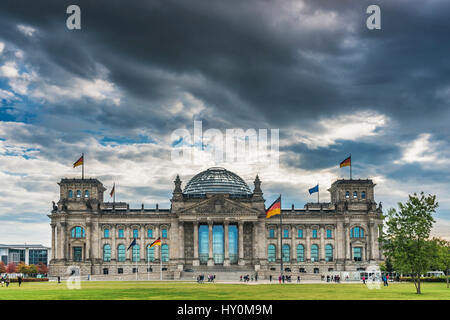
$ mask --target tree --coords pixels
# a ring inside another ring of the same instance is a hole
[[[450,266],[450,241],[445,241],[447,240],[437,238],[433,238],[433,240],[436,246],[436,259],[435,263],[438,268],[446,273],[447,279],[447,288],[449,288]]]
[[[28,266],[28,274],[33,275],[37,274],[38,272],[38,267],[36,265],[32,264]]]
[[[383,248],[385,256],[391,260],[396,271],[402,273],[411,274],[413,279],[417,294],[421,294],[421,275],[429,271],[434,256],[435,248],[434,242],[429,239],[434,220],[432,215],[438,206],[435,195],[431,195],[425,196],[422,191],[419,197],[415,192],[405,204],[398,203],[399,209],[398,211],[394,208],[389,209],[386,219],[386,232],[382,233]]]
[[[14,262],[10,262],[10,264],[9,262],[6,268],[6,272],[9,273],[16,273],[17,268],[15,263]]]
[[[38,266],[38,273],[41,274],[48,274],[48,268],[44,263],[40,262]]]
[[[24,262],[20,262],[17,267],[16,270],[17,270],[16,272],[24,274],[29,274],[29,268]]]
[[[0,261],[0,274],[2,273],[6,273],[6,267],[3,261]]]

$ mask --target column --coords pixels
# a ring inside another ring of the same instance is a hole
[[[154,252],[155,258],[155,260],[159,262],[160,258],[160,251],[161,246],[154,246],[155,250]],[[159,224],[155,224],[155,239],[158,239],[160,236],[160,228]]]
[[[307,262],[310,262],[311,260],[311,247],[310,230],[310,226],[306,226],[305,228],[306,238],[305,257],[305,261]]]
[[[117,260],[116,251],[117,253],[116,240],[117,235],[116,230],[116,225],[111,225],[111,231],[110,235],[112,240],[111,255],[111,260]]]
[[[259,257],[257,249],[257,222],[253,222],[252,225],[252,259],[254,262],[254,264],[258,264],[259,262]]]
[[[142,225],[140,227],[140,259],[141,261],[145,261],[146,248],[145,243],[145,227],[146,226]]]
[[[184,262],[185,255],[184,244],[184,223],[185,222],[181,221],[179,223],[179,259],[183,261]]]
[[[374,249],[375,245],[374,236],[374,224],[375,223],[371,222],[369,224],[369,236],[370,234],[369,243],[369,259],[371,260],[375,260],[375,254]]]
[[[125,237],[125,243],[126,249],[128,249],[129,244],[131,243],[130,241],[130,237],[129,233],[133,231],[131,229],[129,226],[125,225],[124,227]],[[129,249],[131,250],[127,250],[126,251],[126,260],[132,261],[132,248]]]
[[[241,265],[245,265],[244,258],[244,254],[243,235],[243,226],[244,222],[243,221],[239,221],[238,224],[239,235],[238,235],[239,253],[239,257],[238,264]]]
[[[64,222],[62,222],[60,223],[61,227],[61,259],[69,259],[70,256],[68,252],[68,245],[66,227],[66,223]]]
[[[54,260],[55,258],[56,251],[55,242],[56,244],[55,238],[56,234],[55,233],[55,224],[52,223],[51,225],[52,229],[52,248],[51,259]]]
[[[208,244],[209,254],[208,261],[207,265],[210,266],[214,265],[213,254],[213,235],[212,233],[213,225],[212,221],[209,221],[208,224]]]
[[[350,240],[349,224],[346,224],[344,225],[345,229],[345,238],[346,252],[345,259],[347,260],[351,260]]]
[[[294,265],[296,262],[296,258],[297,260],[296,253],[296,245],[295,241],[296,237],[296,229],[295,225],[292,225],[291,228],[291,261]]]
[[[225,257],[224,264],[225,266],[229,266],[230,265],[229,256],[229,223],[230,222],[226,221],[224,223],[224,253]]]
[[[91,223],[90,221],[86,223],[86,244],[85,248],[86,248],[84,255],[85,260],[90,260],[91,256],[90,254],[91,248]]]
[[[199,237],[198,230],[199,226],[198,221],[194,221],[193,223],[194,233],[194,257],[193,264],[194,266],[198,266],[199,264],[199,258],[198,253],[199,247],[198,249],[199,243]]]
[[[320,261],[324,261],[325,259],[325,245],[324,236],[325,230],[323,225],[321,225],[320,228]]]
[[[279,225],[277,225],[276,228],[277,237],[277,241],[276,248],[278,248],[276,251],[276,257],[278,264],[281,260],[282,256],[282,248],[281,241],[283,226],[281,226],[281,230]]]

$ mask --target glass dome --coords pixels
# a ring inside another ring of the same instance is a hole
[[[196,175],[189,181],[184,189],[183,194],[189,196],[204,196],[208,193],[223,193],[230,194],[230,196],[241,197],[247,197],[252,195],[250,189],[243,179],[234,173],[220,167],[212,167]]]

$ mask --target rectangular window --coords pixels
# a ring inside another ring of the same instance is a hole
[[[80,247],[74,247],[73,250],[73,261],[80,262],[82,261],[82,248]]]
[[[353,249],[353,253],[354,261],[362,261],[362,248],[360,247],[356,247],[354,248]]]
[[[312,232],[312,238],[317,238],[317,236],[318,232],[317,234],[317,229],[313,229]]]
[[[332,238],[332,230],[328,229],[326,233],[327,234],[327,238]]]
[[[163,228],[165,229],[162,229],[162,238],[167,238],[167,229]]]
[[[103,274],[106,275],[110,274],[109,273],[109,272],[108,268],[104,268],[103,270]]]
[[[153,231],[152,233],[153,230],[152,229],[148,229],[147,236],[148,238],[152,238],[153,236]]]
[[[289,229],[284,229],[283,232],[283,238],[289,238]]]
[[[104,238],[109,238],[109,229],[105,229],[104,232]]]
[[[118,268],[118,274],[123,274],[123,268]]]
[[[124,238],[124,229],[119,229],[118,232],[118,237],[120,238]]]
[[[298,233],[297,237],[299,238],[303,238],[303,230],[302,229],[298,229]]]
[[[138,238],[139,236],[139,234],[138,229],[133,229],[133,238]]]
[[[275,230],[274,229],[270,229],[269,232],[269,238],[275,238]]]

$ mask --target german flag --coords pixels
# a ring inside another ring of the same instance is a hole
[[[73,164],[73,168],[74,168],[78,166],[83,165],[84,159],[84,155],[83,155]]]
[[[275,215],[277,215],[281,214],[281,194],[278,199],[274,201],[270,207],[266,210],[266,218],[269,218]]]
[[[149,247],[150,248],[154,247],[155,246],[161,246],[161,241],[159,237],[158,239],[151,243]]]
[[[351,166],[351,156],[350,156],[344,160],[340,163],[340,168],[347,166]]]

